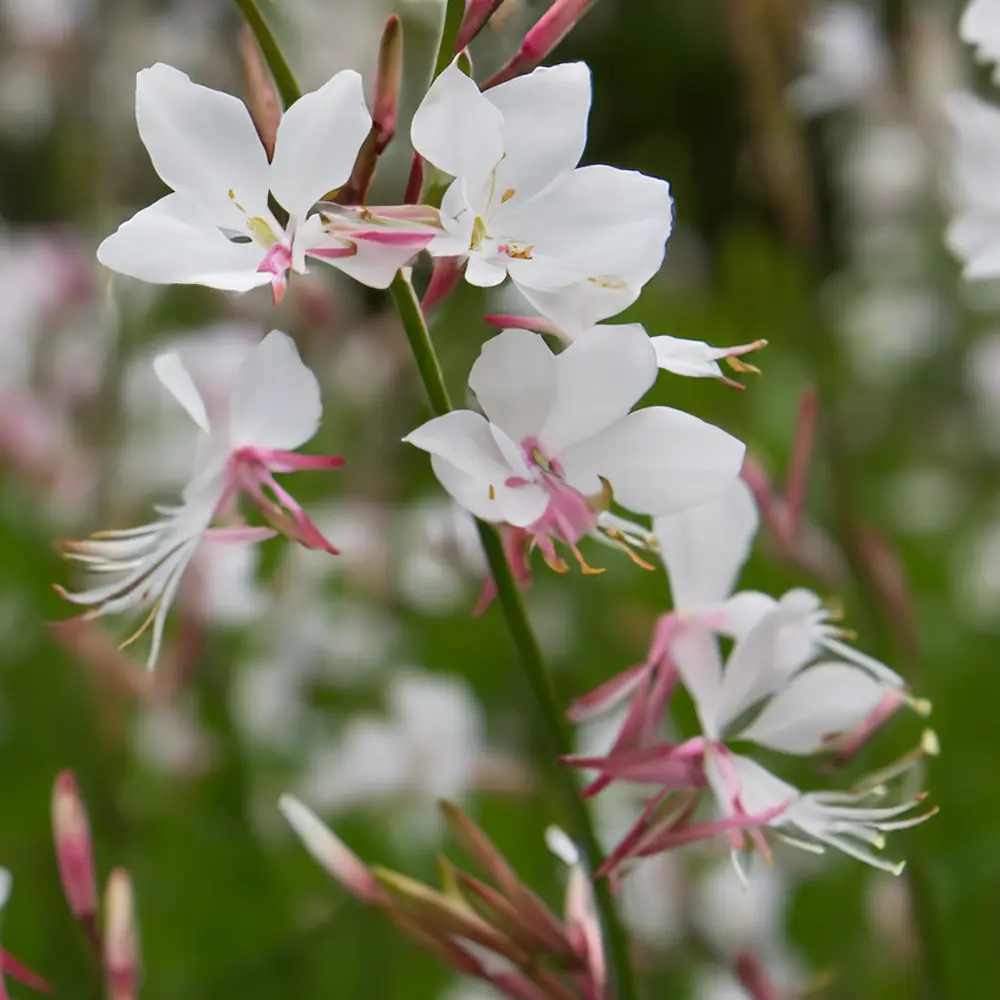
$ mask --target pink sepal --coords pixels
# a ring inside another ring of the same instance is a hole
[[[53,987],[44,979],[5,950],[0,949],[0,971],[38,992],[49,994],[53,993]]]

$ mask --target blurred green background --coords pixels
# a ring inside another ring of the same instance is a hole
[[[531,702],[496,610],[471,618],[482,574],[469,526],[448,509],[423,456],[398,441],[428,413],[389,301],[324,271],[297,282],[275,315],[266,289],[238,298],[192,288],[156,288],[102,274],[92,254],[101,237],[163,191],[134,132],[133,73],[155,61],[171,62],[202,83],[240,93],[236,10],[227,0],[2,0],[0,15],[0,859],[14,874],[14,895],[3,916],[3,945],[48,977],[66,1000],[100,996],[101,984],[59,890],[47,815],[55,773],[73,768],[90,809],[100,874],[122,865],[135,876],[147,1000],[288,995],[346,1000],[487,997],[425,957],[328,881],[285,828],[275,806],[280,791],[295,790],[365,859],[431,879],[438,851],[457,853],[433,815],[435,795],[461,800],[536,889],[557,905],[562,874],[541,840],[546,824],[561,819],[535,762],[539,739]],[[931,721],[943,748],[926,777],[940,816],[889,844],[911,867],[898,881],[837,856],[818,864],[786,852],[743,893],[715,848],[657,861],[626,895],[637,954],[651,997],[728,1000],[742,996],[724,968],[741,947],[757,949],[787,997],[962,1000],[992,995],[1000,911],[1000,801],[997,797],[1000,603],[1000,330],[995,289],[966,286],[942,243],[947,137],[937,113],[943,95],[974,77],[955,30],[958,4],[914,0],[810,5],[802,0],[604,0],[557,52],[558,60],[584,58],[595,71],[589,160],[644,170],[672,182],[677,217],[664,268],[628,315],[651,331],[726,345],[768,339],[745,391],[663,375],[651,396],[715,421],[740,436],[778,485],[783,481],[802,392],[820,390],[821,433],[809,491],[807,551],[822,580],[789,562],[763,529],[743,586],[776,591],[800,583],[842,599],[861,646],[900,669],[936,707]],[[292,333],[324,383],[325,427],[311,448],[345,455],[343,472],[298,476],[297,491],[345,554],[336,560],[273,540],[255,551],[205,552],[178,606],[154,697],[134,697],[143,649],[124,665],[109,646],[67,649],[47,628],[70,613],[51,585],[73,580],[52,543],[98,528],[142,523],[184,484],[193,441],[149,375],[154,353],[176,347],[209,386],[232,367],[233,344],[249,344],[274,325]],[[667,598],[665,579],[600,549],[605,575],[556,577],[541,566],[527,600],[564,701],[640,659]],[[404,17],[409,110],[432,57],[440,5],[433,0],[275,0],[267,9],[306,87],[349,65],[370,75],[383,18],[394,8]],[[488,330],[480,316],[498,302],[462,288],[434,320],[434,334],[456,399]],[[472,53],[480,80],[501,64],[545,3],[508,0]],[[903,715],[883,731],[851,772],[886,763],[917,744],[923,722]],[[378,175],[373,200],[398,199],[409,158],[404,129]],[[599,825],[612,837],[635,804],[624,797],[597,805]],[[679,703],[674,724],[683,730],[691,714]]]

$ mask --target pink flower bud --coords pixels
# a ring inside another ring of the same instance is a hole
[[[465,15],[460,27],[456,40],[455,49],[456,54],[464,50],[486,25],[492,16],[505,0],[469,0]]]
[[[595,0],[555,0],[526,35],[519,51],[498,73],[483,85],[484,90],[527,72],[535,67],[550,54],[594,4]]]
[[[380,42],[372,120],[379,130],[375,151],[381,153],[395,134],[397,122],[402,75],[403,43],[402,25],[399,16],[393,13],[386,22]]]
[[[738,955],[735,962],[735,970],[740,983],[755,1000],[779,1000],[779,994],[756,955],[746,950]]]
[[[70,910],[79,920],[92,920],[97,910],[97,893],[91,835],[86,811],[78,793],[75,777],[71,772],[65,771],[58,775],[53,791],[52,806],[52,818],[55,849],[60,878]]]
[[[109,877],[105,897],[105,946],[104,953],[105,977],[108,1000],[135,1000],[139,975],[138,939],[135,921],[133,892],[130,874],[122,869],[115,869]]]
[[[252,120],[270,161],[273,157],[274,145],[282,113],[280,100],[270,74],[265,66],[258,47],[249,29],[244,27],[240,36],[240,49],[243,65],[246,102]]]

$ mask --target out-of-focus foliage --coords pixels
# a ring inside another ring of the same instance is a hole
[[[117,864],[133,871],[141,921],[146,1000],[216,996],[412,1000],[466,989],[328,882],[284,827],[275,805],[281,790],[295,790],[364,858],[431,879],[442,831],[431,804],[436,795],[461,798],[528,882],[554,903],[562,874],[542,844],[543,827],[559,818],[545,789],[531,702],[497,612],[471,618],[483,570],[466,524],[451,515],[421,455],[398,440],[427,414],[402,334],[386,299],[322,272],[299,281],[275,315],[265,289],[238,299],[200,290],[144,286],[100,272],[92,255],[99,238],[162,191],[137,138],[132,110],[134,71],[155,61],[171,62],[202,83],[239,92],[236,9],[225,0],[4,0],[0,7],[0,443],[0,862],[15,873],[14,897],[4,914],[4,945],[50,978],[64,999],[97,997],[98,981],[58,886],[46,812],[56,771],[72,767],[91,811],[101,875]],[[990,996],[1000,912],[1000,806],[992,781],[1000,755],[998,644],[1000,625],[1000,336],[997,295],[963,285],[943,245],[941,96],[970,77],[948,4],[897,1],[809,6],[804,0],[604,0],[557,53],[591,63],[595,94],[588,158],[669,178],[677,201],[666,267],[630,313],[651,331],[730,345],[765,337],[770,343],[745,391],[663,375],[653,395],[733,430],[778,481],[784,476],[800,393],[821,387],[823,428],[807,509],[822,539],[820,557],[864,647],[886,658],[931,699],[942,750],[927,778],[941,816],[893,844],[911,863],[897,882],[837,856],[819,864],[786,851],[742,893],[719,851],[705,848],[654,864],[625,894],[639,960],[657,997],[739,997],[725,978],[726,955],[752,945],[792,994],[880,1000]],[[326,421],[314,449],[346,455],[342,473],[306,475],[301,495],[345,554],[336,560],[273,540],[259,550],[207,552],[175,618],[163,674],[145,700],[128,695],[117,658],[105,648],[67,651],[48,628],[69,613],[50,586],[67,578],[52,541],[101,526],[140,523],[184,483],[192,444],[150,377],[153,354],[174,345],[209,384],[231,365],[233,341],[252,342],[274,325],[292,333],[325,385]],[[608,572],[594,578],[537,571],[529,605],[564,701],[639,659],[667,595],[664,579],[601,550]],[[389,0],[285,0],[268,8],[307,87],[349,64],[369,74]],[[488,330],[481,296],[462,289],[435,318],[434,334],[456,398]],[[396,0],[405,28],[409,110],[434,52],[437,0]],[[477,75],[491,73],[544,4],[508,0],[474,51]],[[815,580],[782,563],[764,539],[744,583],[770,591]],[[914,746],[920,727],[911,716],[891,724],[864,756],[874,766]],[[398,199],[410,155],[399,140],[377,176],[373,199]],[[631,814],[628,800],[598,802],[599,823],[611,839]],[[837,553],[867,558],[860,580]],[[904,589],[893,576],[892,551],[908,579]]]

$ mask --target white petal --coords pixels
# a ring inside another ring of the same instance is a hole
[[[491,422],[499,427],[518,445],[527,437],[538,436],[553,404],[557,381],[557,360],[541,336],[529,331],[512,329],[504,331],[486,342],[470,373],[469,386],[476,395],[481,407]]]
[[[496,501],[489,496],[489,487],[484,485],[481,478],[469,475],[438,455],[432,453],[431,458],[432,468],[439,482],[457,503],[474,516],[482,520],[494,523],[503,522],[505,518]]]
[[[507,270],[502,264],[493,259],[487,259],[479,253],[472,253],[469,257],[465,273],[466,280],[471,284],[477,287],[495,287],[502,283],[507,277]]]
[[[237,372],[230,401],[230,443],[233,448],[245,446],[292,450],[312,438],[318,428],[322,413],[319,383],[311,370],[302,362],[294,341],[284,333],[276,330],[270,332],[250,354]]]
[[[858,724],[875,708],[885,689],[864,671],[843,664],[823,663],[801,672],[767,704],[759,717],[739,736],[774,750],[795,754],[811,754],[821,750],[827,737],[839,734]]]
[[[963,13],[959,23],[959,35],[965,41],[978,47],[980,59],[996,62],[1000,57],[1000,7],[995,0],[971,0]]]
[[[208,417],[203,400],[191,376],[180,357],[174,351],[157,356],[153,363],[155,374],[159,380],[178,401],[201,429],[208,434],[210,428]]]
[[[718,719],[718,707],[723,675],[718,643],[713,634],[693,624],[682,629],[670,645],[670,652],[684,684],[694,701],[704,735],[713,740],[720,737],[720,725]]]
[[[569,482],[584,494],[597,493],[601,487],[599,475],[610,482],[620,503],[636,512],[657,515],[671,514],[707,500],[725,489],[740,472],[745,446],[723,431],[688,414],[665,407],[652,407],[633,412],[595,437],[564,450],[559,456]]]
[[[614,280],[608,281],[581,279],[565,287],[550,290],[533,288],[518,285],[518,290],[538,314],[549,319],[562,334],[569,339],[576,339],[600,321],[616,315],[635,301],[638,293],[635,286],[624,280]]]
[[[591,102],[591,78],[589,69],[583,62],[537,68],[530,74],[513,79],[487,91],[485,97],[503,114],[503,134],[504,159],[497,171],[496,198],[513,189],[517,198],[529,198],[541,190],[563,173],[576,168],[586,144],[588,119]]]
[[[730,762],[739,780],[741,800],[746,811],[752,814],[760,813],[782,804],[790,804],[800,799],[801,793],[793,786],[777,777],[754,760],[737,754],[730,754]],[[784,813],[772,820],[772,825],[780,825]]]
[[[549,495],[541,486],[533,484],[514,488],[497,486],[494,490],[498,506],[506,522],[516,527],[528,527],[538,520],[544,513],[549,503]]]
[[[415,113],[411,128],[411,139],[414,149],[432,164],[451,176],[463,178],[471,185],[478,186],[484,182],[503,154],[502,115],[479,90],[478,86],[457,67],[454,61],[434,82]]]
[[[0,868],[0,910],[4,907],[9,899],[12,888],[12,877],[10,872],[5,868]]]
[[[432,419],[411,432],[403,440],[433,455],[438,455],[467,475],[476,479],[487,494],[490,487],[499,487],[510,477],[511,471],[494,438],[487,420],[480,414],[467,410],[458,410]]]
[[[258,137],[246,106],[236,97],[195,84],[183,73],[163,63],[138,72],[136,84],[136,115],[138,130],[159,176],[174,190],[201,203],[210,210],[214,221],[232,228],[242,228],[245,216],[236,205],[241,205],[247,215],[271,218],[267,206],[269,168],[266,153]]]
[[[597,165],[576,169],[524,204],[514,198],[498,212],[493,227],[505,237],[533,245],[532,260],[512,260],[508,268],[513,280],[526,288],[550,289],[579,279],[603,280],[626,286],[635,299],[645,282],[660,269],[672,223],[672,205],[667,182],[635,172]]]
[[[777,662],[777,651],[781,630],[789,621],[790,611],[780,605],[764,617],[745,635],[737,641],[727,661],[718,708],[718,725],[722,730],[745,711],[778,689],[788,675]]]
[[[554,404],[541,432],[542,444],[556,454],[603,431],[625,416],[655,381],[657,370],[653,348],[643,328],[637,324],[628,327],[616,328],[594,328],[574,342],[555,359],[558,380]]]
[[[365,103],[360,74],[352,70],[342,70],[318,90],[301,96],[283,115],[278,128],[270,171],[270,189],[275,198],[291,215],[304,217],[308,210],[327,193],[341,186],[349,178],[359,151],[371,127],[371,117]]]
[[[369,287],[381,289],[388,288],[400,268],[410,263],[417,253],[413,248],[381,244],[367,240],[352,240],[346,235],[341,238],[325,233],[320,215],[314,213],[295,232],[293,248],[293,266],[300,270],[304,270],[305,258],[331,266],[357,281]],[[313,254],[312,250],[333,248],[340,249],[352,246],[356,252],[352,256],[329,258]]]
[[[244,291],[269,283],[272,275],[257,270],[263,256],[261,247],[253,243],[234,243],[223,235],[200,206],[177,194],[170,194],[138,213],[102,242],[97,251],[98,261],[115,271],[145,281],[157,283],[199,284],[225,290]]]
[[[657,518],[654,522],[654,531],[659,541],[661,554],[669,575],[675,608],[679,610],[694,609],[724,601],[729,597],[749,553],[758,525],[758,511],[751,492],[742,479],[736,478],[726,489],[705,503],[671,516]]]
[[[757,591],[741,591],[731,597],[717,610],[722,615],[722,621],[718,631],[733,638],[741,637],[757,624],[763,617],[777,606],[778,601],[772,597]]]
[[[696,377],[719,378],[722,373],[716,359],[726,356],[726,352],[701,341],[690,340],[661,335],[652,338],[659,368],[683,376]]]

